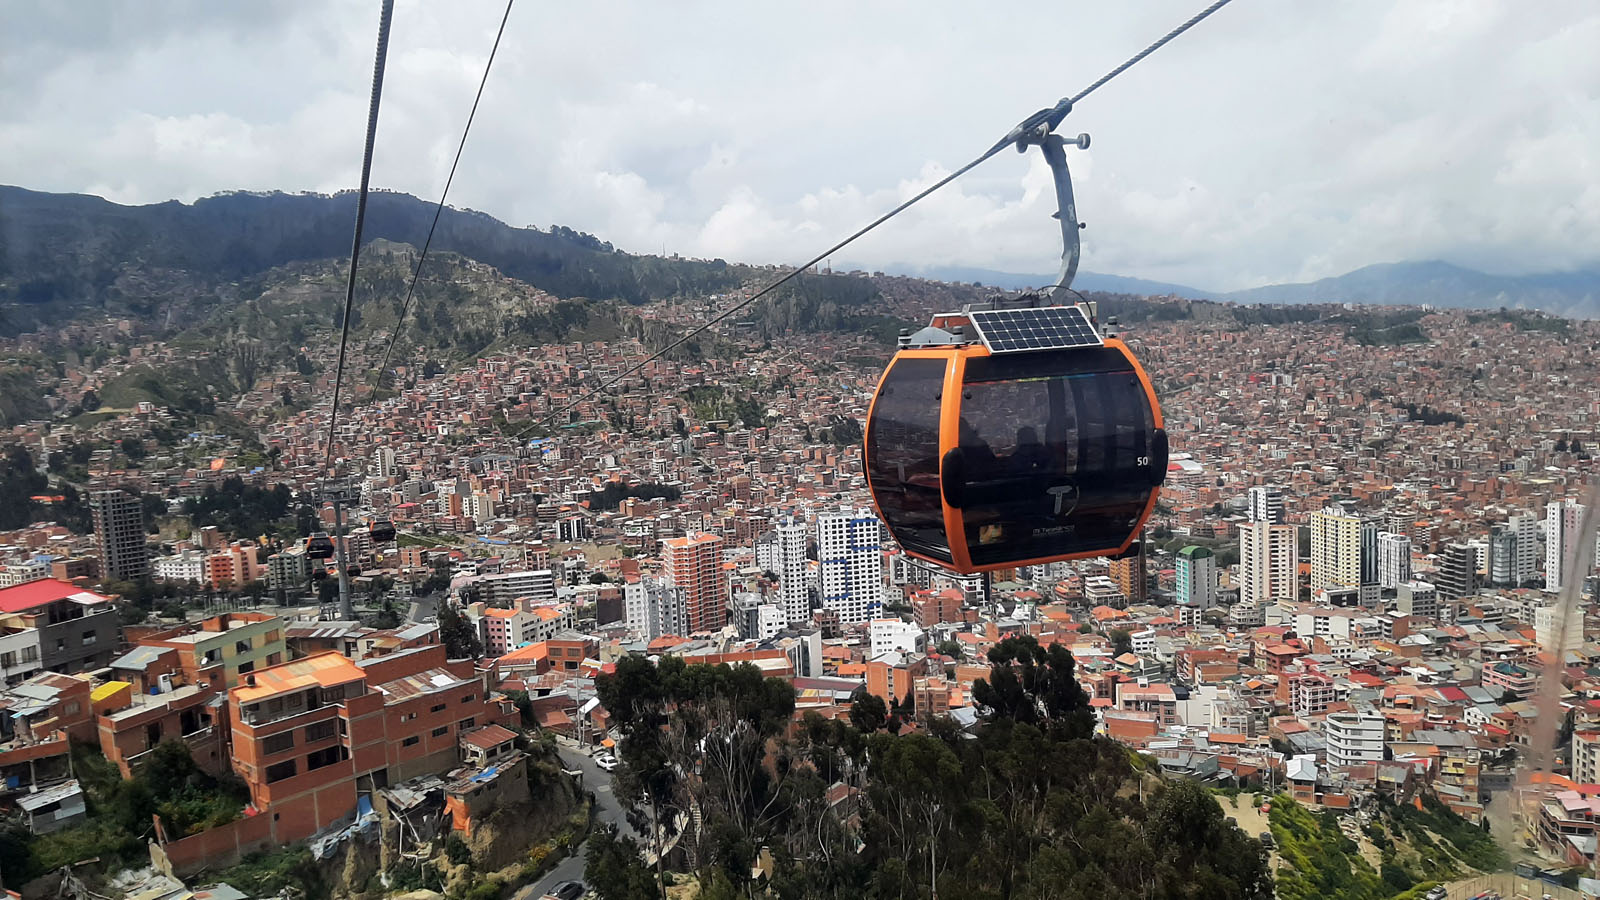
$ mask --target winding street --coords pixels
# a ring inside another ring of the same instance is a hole
[[[623,814],[622,806],[615,797],[610,774],[601,769],[588,754],[572,748],[570,744],[563,741],[557,747],[564,769],[582,771],[582,788],[592,793],[595,805],[595,828],[616,825],[623,835],[637,837]],[[586,841],[541,879],[517,891],[512,900],[536,900],[564,881],[583,881]]]

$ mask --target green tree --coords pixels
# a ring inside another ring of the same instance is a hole
[[[865,733],[871,733],[883,728],[888,720],[888,711],[883,699],[862,689],[858,691],[852,699],[849,714],[851,725]]]
[[[447,601],[441,601],[438,606],[437,617],[440,639],[447,649],[447,656],[452,659],[478,659],[483,654],[483,646],[475,628],[472,623],[458,612],[452,604]]]
[[[584,874],[586,882],[604,900],[652,900],[660,894],[655,878],[641,861],[637,844],[631,838],[619,836],[615,826],[606,826],[599,829],[588,838]]]
[[[1013,636],[1000,641],[989,651],[990,677],[975,682],[973,697],[991,718],[1006,718],[1018,723],[1034,725],[1049,723],[1064,729],[1067,735],[1081,737],[1092,733],[1093,721],[1088,709],[1088,697],[1075,678],[1075,662],[1070,652],[1058,643],[1044,649],[1033,636]]]
[[[1119,656],[1123,654],[1132,652],[1132,643],[1131,634],[1127,629],[1115,628],[1107,632],[1112,644],[1113,655]]]

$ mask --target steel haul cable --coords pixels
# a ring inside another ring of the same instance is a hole
[[[633,365],[546,414],[542,421],[530,421],[511,435],[513,440],[520,440],[541,424],[548,427],[560,416],[590,398],[640,371],[652,362],[680,347],[709,328],[748,307],[817,264],[1013,144],[1020,134],[1042,122],[1050,121],[1052,127],[1064,117],[1074,104],[1228,4],[1231,0],[1216,1],[1071,97],[1065,98],[1053,108],[1040,111],[1027,119],[985,152],[837,243],[796,267],[751,296],[720,313]]]
[[[490,52],[456,152],[410,281],[392,333],[373,381],[373,399],[382,384],[392,352],[405,321],[423,265],[426,259],[460,161],[507,23],[515,0],[508,0],[505,10]]]
[[[362,170],[357,201],[357,208],[341,330],[324,465],[331,467],[343,372],[345,367],[356,280],[369,187],[372,162],[393,9],[393,0],[383,0],[365,140]]]

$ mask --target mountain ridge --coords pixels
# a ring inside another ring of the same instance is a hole
[[[1291,305],[1329,303],[1402,306],[1419,305],[1467,309],[1530,309],[1577,318],[1600,318],[1600,268],[1508,276],[1486,273],[1440,260],[1375,263],[1340,275],[1307,282],[1287,282],[1234,291],[1215,291],[1179,284],[1082,271],[1073,282],[1077,290],[1175,296],[1186,299]],[[980,282],[987,286],[1016,289],[1050,284],[1055,275],[1033,275],[967,267],[933,267],[921,269],[901,266],[904,273],[947,281]]]
[[[353,190],[334,194],[228,191],[187,203],[174,200],[139,206],[122,205],[90,194],[53,193],[0,184],[0,320],[16,331],[90,312],[152,314],[158,301],[142,284],[129,284],[128,270],[192,269],[224,283],[291,263],[346,255],[355,201]],[[514,227],[477,210],[446,207],[433,246],[492,265],[507,275],[563,298],[616,299],[635,304],[671,296],[710,295],[734,290],[770,266],[627,253],[596,237],[564,227]],[[1600,318],[1600,267],[1516,276],[1493,275],[1435,260],[1373,264],[1332,278],[1225,292],[1111,274],[1080,272],[1074,286],[1082,291],[1189,298],[1249,304],[1353,303],[1375,305],[1426,305],[1468,309],[1521,308],[1580,318]],[[383,190],[371,194],[366,231],[370,238],[419,245],[435,205],[403,192]],[[1008,289],[1048,285],[1054,275],[1026,275],[974,267],[901,265],[887,268],[914,277]],[[852,295],[847,275],[806,280]]]

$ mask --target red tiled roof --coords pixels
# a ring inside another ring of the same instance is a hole
[[[471,745],[484,750],[488,750],[515,738],[515,733],[497,724],[490,724],[466,734],[462,740]]]
[[[109,598],[67,582],[53,579],[45,579],[0,589],[0,613],[18,613],[56,601],[72,597],[88,598],[88,602],[108,602]]]

